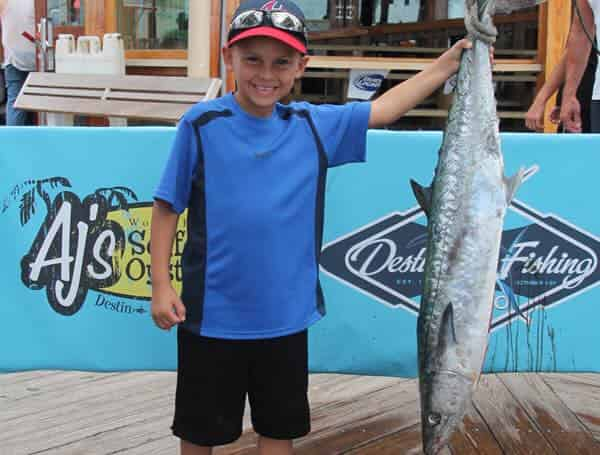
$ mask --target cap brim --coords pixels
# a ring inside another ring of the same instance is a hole
[[[260,26],[262,27],[251,28],[238,34],[227,43],[228,47],[239,41],[250,37],[263,36],[270,37],[282,42],[303,54],[307,53],[306,45],[301,41],[289,33],[282,30],[271,27]]]

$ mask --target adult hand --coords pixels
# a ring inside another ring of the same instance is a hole
[[[582,131],[581,126],[582,125],[581,118],[580,104],[575,96],[572,96],[567,98],[563,99],[560,112],[560,119],[566,131],[573,133],[579,133]]]
[[[560,107],[558,106],[554,106],[551,111],[549,115],[549,120],[550,118],[551,123],[556,124],[556,125],[560,123]]]
[[[544,105],[539,103],[533,103],[525,115],[525,123],[527,128],[534,131],[538,131],[543,129],[544,119]]]
[[[160,328],[166,330],[170,330],[174,325],[185,321],[186,310],[181,300],[171,285],[165,285],[167,286],[153,287],[152,292],[151,315],[156,325]]]

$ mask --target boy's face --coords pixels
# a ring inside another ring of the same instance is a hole
[[[227,69],[233,72],[237,85],[236,99],[242,108],[249,114],[260,117],[267,117],[271,115],[275,103],[290,93],[296,79],[301,77],[308,61],[308,57],[277,40],[267,37],[251,37],[238,42],[229,48],[223,48],[223,56]]]

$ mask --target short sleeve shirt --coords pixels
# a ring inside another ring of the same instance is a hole
[[[208,337],[238,339],[255,339],[282,336],[303,330],[322,317],[325,311],[318,276],[318,261],[322,238],[325,180],[328,167],[365,160],[370,103],[350,103],[338,106],[303,103],[277,104],[270,118],[258,118],[245,113],[232,94],[196,105],[181,119],[172,149],[154,197],[168,202],[177,214],[187,209],[188,236],[183,256],[183,280],[182,299],[187,308],[186,328]]]

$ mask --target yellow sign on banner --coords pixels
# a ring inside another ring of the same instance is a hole
[[[127,210],[115,210],[107,213],[107,220],[111,220],[119,224],[123,229],[126,241],[122,256],[117,255],[113,256],[113,270],[119,277],[118,281],[112,285],[101,289],[104,292],[127,297],[151,299],[151,292],[150,227],[151,223],[152,205],[151,203],[131,207]],[[182,275],[182,258],[186,237],[187,210],[180,215],[175,236],[169,269],[172,283],[179,295],[181,291]]]

